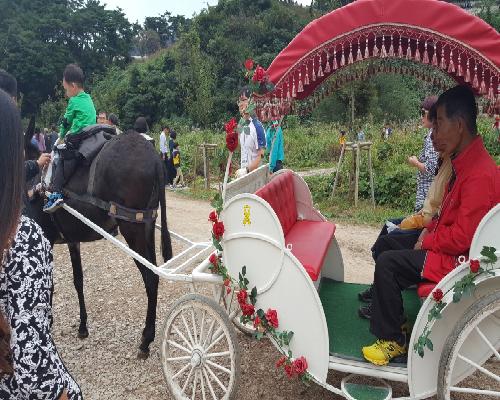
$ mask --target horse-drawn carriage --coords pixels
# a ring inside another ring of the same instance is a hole
[[[246,280],[257,289],[255,308],[276,310],[279,316],[279,328],[294,334],[292,339],[276,348],[306,357],[308,378],[330,391],[349,399],[391,399],[392,390],[385,380],[407,383],[411,400],[427,398],[437,393],[439,398],[448,399],[453,392],[500,397],[500,377],[497,369],[489,370],[483,365],[490,359],[500,363],[500,260],[476,277],[473,294],[454,304],[452,287],[470,272],[470,262],[465,260],[438,284],[424,284],[404,292],[406,316],[413,327],[409,341],[407,359],[383,367],[372,365],[362,359],[361,346],[372,340],[366,321],[358,318],[356,310],[359,305],[356,293],[363,289],[363,285],[344,282],[344,265],[340,249],[335,238],[335,225],[327,220],[313,205],[310,191],[304,180],[292,171],[286,169],[269,176],[268,166],[264,165],[251,173],[228,184],[225,193],[226,200],[219,216],[224,226],[222,259],[230,276],[239,276],[244,265]],[[168,312],[161,334],[161,361],[167,386],[175,399],[234,399],[240,375],[239,350],[235,326],[246,333],[257,334],[252,325],[240,322],[241,310],[237,300],[238,289],[228,290],[228,283],[211,268],[213,261],[208,257],[198,264],[199,257],[206,257],[212,246],[211,242],[196,243],[172,232],[173,238],[189,245],[186,249],[163,265],[154,265],[69,206],[63,205],[66,210],[154,272],[166,280],[190,283],[193,293],[180,298]],[[483,219],[476,230],[470,251],[470,259],[481,259],[484,245],[500,249],[500,205],[496,205]],[[431,329],[432,349],[421,356],[413,351],[423,332]],[[436,303],[429,294],[438,289],[445,293],[440,320],[428,318]],[[485,375],[495,383],[490,388],[474,387],[474,381],[466,379],[476,371]],[[326,382],[329,369],[348,374],[337,389]],[[355,383],[356,376],[372,377],[381,382],[366,384]]]
[[[468,257],[488,263],[488,268],[474,274],[471,293],[457,301],[455,286],[471,276],[471,262],[463,258],[457,267],[436,285],[427,283],[403,292],[408,324],[413,326],[408,342],[408,357],[380,368],[362,360],[360,348],[374,339],[368,332],[368,324],[357,317],[357,294],[364,286],[344,282],[344,262],[335,235],[336,226],[325,219],[313,205],[311,193],[305,181],[291,170],[284,170],[270,176],[265,165],[223,187],[223,205],[217,217],[224,225],[224,231],[213,244],[219,251],[226,276],[238,277],[239,287],[232,286],[230,280],[215,273],[211,242],[197,243],[173,233],[174,238],[187,244],[189,248],[159,267],[143,257],[68,205],[64,209],[162,278],[189,283],[194,292],[178,300],[168,313],[161,335],[161,362],[168,388],[174,399],[234,399],[240,375],[239,352],[235,326],[247,333],[262,336],[261,325],[250,323],[239,303],[242,285],[254,286],[251,308],[274,311],[279,317],[280,336],[271,340],[289,361],[300,355],[308,363],[302,374],[332,392],[349,399],[391,399],[393,391],[386,381],[407,383],[410,399],[422,399],[437,394],[438,398],[450,399],[454,393],[500,397],[500,369],[484,366],[500,362],[500,252],[491,250],[500,248],[500,204],[492,209],[477,226]],[[461,83],[468,82],[477,93],[486,95],[493,111],[499,107],[499,71],[498,33],[478,19],[444,2],[429,0],[367,0],[353,3],[308,25],[275,60],[268,71],[276,90],[267,97],[257,98],[257,112],[262,119],[289,113],[292,101],[305,99],[338,70],[369,58],[398,58],[434,66]],[[342,75],[348,81],[387,71],[380,66]],[[347,374],[338,389],[327,382],[329,368]],[[487,377],[492,384],[488,387],[477,387],[469,377],[476,372]],[[392,65],[389,72],[409,73],[408,66]],[[419,69],[417,77],[435,82],[435,76]],[[343,82],[336,81],[320,93],[322,97]],[[372,378],[376,383],[357,383],[356,376]],[[440,290],[444,295],[438,304],[431,294]],[[486,245],[489,249],[486,258],[483,249]],[[276,317],[272,326],[279,327]]]
[[[363,286],[344,282],[344,264],[335,236],[335,225],[329,222],[314,208],[308,187],[301,177],[289,170],[280,171],[269,179],[265,166],[231,183],[227,192],[228,198],[220,217],[224,224],[223,259],[230,275],[237,276],[246,265],[246,277],[257,289],[258,299],[254,307],[264,309],[272,308],[278,311],[280,329],[294,332],[289,348],[293,354],[305,355],[312,380],[331,391],[347,398],[387,399],[392,397],[391,387],[384,383],[377,385],[362,385],[351,382],[355,375],[359,375],[407,383],[411,399],[427,398],[438,392],[439,398],[450,398],[450,393],[459,392],[500,396],[500,377],[484,368],[483,364],[492,356],[500,362],[500,261],[490,268],[490,272],[478,277],[473,295],[453,304],[451,287],[469,272],[469,263],[465,261],[437,285],[423,284],[404,293],[407,317],[413,324],[407,361],[382,367],[363,361],[360,348],[371,340],[366,322],[357,317],[356,309],[359,305],[356,294]],[[208,270],[211,262],[207,259],[193,271],[192,282],[212,283],[215,298],[211,299],[198,295],[188,295],[171,308],[162,335],[162,364],[170,391],[176,399],[195,398],[230,398],[235,392],[239,374],[237,343],[230,320],[238,317],[239,309],[231,306],[235,292],[228,294],[221,278]],[[471,248],[470,257],[480,259],[483,246],[500,247],[500,204],[488,213],[477,228]],[[420,356],[412,350],[428,321],[428,316],[435,303],[429,293],[437,288],[447,294],[443,300],[448,304],[441,312],[442,317],[432,325],[433,350]],[[485,374],[499,384],[489,389],[459,385],[476,370]],[[343,381],[340,389],[327,384],[327,374],[330,369],[350,374]],[[239,326],[250,331],[252,326]]]

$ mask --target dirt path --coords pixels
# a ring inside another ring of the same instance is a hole
[[[304,171],[298,171],[297,174],[303,177],[317,176],[320,175],[329,175],[335,172],[337,167],[332,167],[330,168],[316,169]]]
[[[166,313],[177,299],[190,291],[187,285],[160,280],[157,317],[157,338],[151,347],[151,355],[147,361],[137,360],[136,353],[145,316],[146,298],[142,280],[134,263],[106,241],[82,245],[86,298],[90,336],[83,341],[76,338],[78,323],[78,303],[74,288],[69,256],[65,246],[55,246],[55,260],[54,335],[57,346],[66,364],[82,388],[85,398],[90,400],[119,399],[129,400],[170,399],[162,373],[159,357],[159,337]],[[239,333],[238,338],[241,350],[241,378],[237,398],[242,400],[265,399],[288,400],[311,399],[336,399],[340,398],[314,384],[306,390],[300,382],[288,380],[282,372],[276,372],[274,366],[278,353],[268,341],[258,342]],[[370,282],[373,272],[373,264],[368,248],[377,235],[377,229],[339,224],[336,230],[347,271],[346,281]],[[210,208],[208,203],[189,199],[173,192],[167,193],[169,227],[176,232],[196,240],[205,240],[209,238],[210,227],[207,218]],[[328,382],[338,387],[342,375],[330,371]],[[405,395],[404,385],[395,384],[395,395]],[[174,242],[174,253],[181,251],[181,244]]]

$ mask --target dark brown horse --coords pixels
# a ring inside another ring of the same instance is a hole
[[[171,241],[167,226],[166,216],[164,171],[162,161],[152,145],[135,131],[113,137],[104,147],[98,157],[93,161],[95,169],[93,174],[89,165],[80,166],[64,188],[76,194],[75,198],[68,197],[65,202],[108,232],[120,231],[130,248],[152,263],[156,265],[155,240],[155,219],[146,219],[141,222],[133,222],[113,217],[103,209],[79,198],[87,194],[89,176],[93,176],[93,196],[106,203],[113,202],[128,209],[141,210],[156,210],[160,205],[161,217],[161,247],[164,260],[169,260],[172,256]],[[25,213],[39,223],[52,244],[59,243],[67,243],[70,253],[74,278],[74,284],[78,294],[80,310],[80,323],[78,334],[80,338],[88,337],[87,318],[83,289],[83,273],[80,252],[80,242],[89,242],[102,239],[100,235],[62,209],[48,215],[42,211],[43,200],[40,196],[27,204]],[[146,358],[149,354],[149,346],[155,336],[157,296],[159,276],[135,260],[143,279],[147,296],[147,311],[145,324],[139,349],[139,357]]]

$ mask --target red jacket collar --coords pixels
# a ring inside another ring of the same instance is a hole
[[[453,168],[456,174],[466,171],[476,164],[479,157],[484,157],[484,152],[485,150],[482,137],[478,135],[462,152],[452,159]]]

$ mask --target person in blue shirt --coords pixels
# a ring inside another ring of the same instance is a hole
[[[267,130],[266,135],[266,142],[268,145],[265,154],[269,156],[269,168],[272,173],[276,172],[283,168],[284,154],[284,144],[283,133],[279,121],[275,120],[271,124]]]

